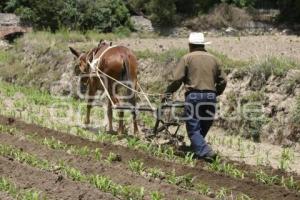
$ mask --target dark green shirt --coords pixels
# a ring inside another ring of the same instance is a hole
[[[172,73],[172,77],[170,81],[173,82],[167,87],[166,93],[175,93],[184,82],[186,91],[195,90],[208,90],[215,91],[218,95],[222,94],[225,89],[227,81],[226,80],[226,76],[221,67],[221,63],[211,54],[205,51],[195,51],[185,55],[180,61],[175,68]]]

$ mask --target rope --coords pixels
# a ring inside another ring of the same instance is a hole
[[[96,71],[96,75],[97,75],[99,79],[101,84],[102,84],[102,88],[103,87],[106,94],[112,105],[113,106],[115,107],[115,104],[112,99],[111,96],[108,91],[106,87],[105,86],[105,85],[98,72],[99,71]]]
[[[163,96],[163,94],[159,94],[158,92],[157,94],[151,93],[145,93],[142,88],[138,81],[137,80],[137,85],[141,91],[139,91],[130,87],[118,80],[107,74],[98,68],[96,68],[96,67],[101,60],[104,54],[111,49],[116,47],[118,46],[111,46],[104,50],[101,54],[97,59],[94,59],[94,54],[93,57],[93,61],[91,62],[87,61],[90,66],[92,70],[91,70],[92,72],[90,73],[96,73],[97,77],[98,77],[103,88],[112,105],[115,107],[115,103],[113,101],[111,96],[99,74],[99,72],[103,75],[114,81],[120,85],[137,94],[138,94],[139,98],[141,99],[140,95],[143,95],[151,108],[151,109],[155,109],[154,108],[152,105],[151,101],[150,101],[148,96]]]
[[[120,81],[118,81],[118,80],[103,72],[102,70],[98,69],[99,72],[103,75],[107,77],[121,85],[135,93],[143,95],[152,96],[162,96],[165,94],[155,93],[147,93],[138,91],[128,86]]]

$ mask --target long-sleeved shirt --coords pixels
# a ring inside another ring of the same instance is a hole
[[[197,90],[205,90],[216,91],[217,95],[221,95],[225,89],[227,83],[225,74],[221,68],[221,63],[214,56],[209,53],[205,51],[195,51],[185,55],[180,61],[175,68],[172,73],[172,77],[170,81],[172,82],[168,87],[165,93],[173,93],[177,91],[184,82],[186,91]]]

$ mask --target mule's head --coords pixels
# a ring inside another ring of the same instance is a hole
[[[87,74],[88,72],[89,66],[87,60],[87,53],[83,52],[79,52],[73,48],[71,47],[69,47],[70,50],[75,57],[75,62],[74,71],[76,76],[78,76],[82,74]]]
[[[80,79],[80,92],[81,94],[85,94],[87,90],[88,82],[89,78],[88,77],[89,69],[89,65],[87,61],[87,53],[83,52],[80,53],[80,52],[71,47],[69,47],[70,50],[75,57],[75,59],[74,74],[77,76],[81,76]]]

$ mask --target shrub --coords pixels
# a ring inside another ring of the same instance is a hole
[[[300,1],[298,0],[277,0],[279,8],[281,13],[280,14],[279,20],[293,22],[300,22],[300,11],[299,13],[300,7]]]
[[[55,0],[57,1],[47,0],[36,1],[30,0],[9,0],[4,9],[9,12],[14,12],[21,16],[22,22],[26,24],[31,25],[36,29],[51,29],[51,31],[55,31],[62,27],[66,27],[70,29],[90,30],[93,29],[105,32],[110,32],[115,28],[123,26],[130,27],[129,12],[122,0],[97,0],[93,1],[87,0]]]
[[[220,1],[226,3],[230,4],[234,4],[239,7],[245,7],[254,6],[257,0],[222,0]]]
[[[150,14],[150,18],[153,22],[154,23],[158,25],[171,25],[174,23],[176,11],[176,7],[174,1],[172,0],[163,0],[165,1],[157,0],[150,0],[149,4],[146,6],[147,12],[152,14]]]

